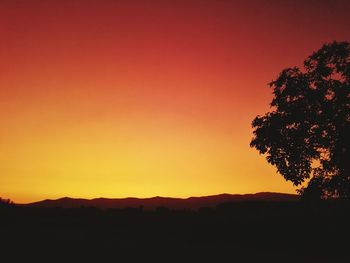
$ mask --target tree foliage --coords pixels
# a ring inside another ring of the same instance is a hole
[[[250,145],[266,156],[267,161],[276,167],[278,172],[287,180],[298,186],[303,186],[298,190],[305,196],[315,196],[323,198],[337,197],[344,198],[350,198],[350,43],[344,42],[334,42],[325,45],[306,59],[302,68],[297,67],[284,69],[275,80],[269,84],[273,91],[274,96],[270,105],[272,110],[263,116],[257,116],[252,123],[254,136]]]

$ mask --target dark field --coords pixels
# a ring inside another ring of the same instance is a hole
[[[1,262],[202,262],[350,262],[350,207],[349,203],[327,202],[314,204],[298,202],[242,202],[219,205],[215,208],[203,208],[197,211],[173,211],[163,208],[152,211],[145,211],[141,209],[122,209],[100,210],[93,208],[75,208],[77,209],[6,207],[0,207],[1,237]]]

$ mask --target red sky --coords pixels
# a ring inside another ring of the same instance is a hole
[[[156,195],[182,197],[225,193],[249,193],[263,191],[294,192],[294,188],[281,177],[249,144],[252,137],[251,121],[256,115],[268,112],[271,93],[267,85],[285,67],[300,66],[304,59],[324,43],[336,40],[350,40],[350,1],[271,1],[180,0],[176,1],[116,1],[62,0],[58,1],[2,0],[0,4],[0,119],[0,196],[23,202],[66,196],[91,198],[98,197],[152,196]]]

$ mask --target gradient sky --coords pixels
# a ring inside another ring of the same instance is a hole
[[[301,64],[304,59],[323,44],[335,40],[350,40],[350,1],[282,1],[168,0],[116,1],[62,0],[58,1],[0,0],[0,196],[21,202],[66,196],[90,198],[135,196],[139,197],[162,196],[185,197],[224,193],[252,193],[261,191],[294,192],[292,184],[284,181],[256,150],[248,147],[252,136],[251,122],[254,117],[269,110],[269,103],[272,97],[267,83],[274,79],[283,68]]]

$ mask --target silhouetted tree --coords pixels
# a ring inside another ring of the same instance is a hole
[[[271,103],[271,111],[262,116],[258,116],[253,120],[254,136],[249,146],[256,148],[261,154],[265,154],[268,162],[276,167],[278,172],[283,175],[285,179],[290,181],[297,186],[308,183],[298,191],[305,196],[315,196],[323,198],[337,197],[342,198],[350,198],[350,43],[344,42],[334,42],[325,45],[305,60],[303,69],[295,67],[283,70],[275,81],[270,82],[274,97]]]
[[[9,199],[4,199],[0,197],[0,207],[6,207],[13,206],[13,202]]]

